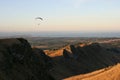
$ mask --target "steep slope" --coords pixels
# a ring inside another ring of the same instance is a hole
[[[30,45],[27,41],[27,40],[20,38],[16,38],[18,39],[1,39],[0,42],[0,80],[42,80],[40,79],[45,80],[53,80],[53,79],[48,73],[48,72],[50,69],[51,68],[47,66],[51,66],[51,63],[49,62],[47,62],[51,59],[47,56],[46,56],[44,52],[40,50],[39,50],[34,49],[33,51]]]
[[[106,68],[96,71],[94,71],[94,72],[82,75],[80,75],[74,76],[63,80],[120,80],[120,64],[117,64],[117,65],[110,67]]]
[[[120,53],[116,53],[112,51],[108,51],[107,48],[100,46],[100,44],[96,43],[91,43],[93,44],[82,45],[84,46],[76,45],[78,46],[71,45],[69,46],[70,48],[69,52],[68,50],[64,48],[62,53],[59,53],[62,55],[58,56],[59,54],[57,56],[53,57],[54,64],[53,67],[55,67],[51,70],[50,74],[57,80],[59,80],[64,79],[68,77],[77,75],[84,74],[94,71],[105,68],[111,66],[112,66],[120,62]]]

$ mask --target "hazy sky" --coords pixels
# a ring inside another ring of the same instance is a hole
[[[18,31],[78,31],[85,32],[83,31],[96,32],[106,32],[104,31],[111,32],[119,32],[120,30],[120,0],[0,0],[0,32],[9,31],[7,32]],[[42,23],[38,26],[38,21],[35,20],[35,16],[36,17],[39,16],[43,18],[45,20],[40,22]]]

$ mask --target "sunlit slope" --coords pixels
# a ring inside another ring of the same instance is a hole
[[[73,76],[69,78],[63,79],[66,80],[120,80],[120,64],[117,64],[117,65],[110,67],[106,68],[96,71],[94,71],[94,72],[82,75]]]

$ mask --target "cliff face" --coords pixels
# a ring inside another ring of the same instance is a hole
[[[94,71],[105,68],[111,66],[112,66],[120,62],[120,53],[116,53],[112,51],[111,51],[97,43],[93,43],[91,44],[85,45],[81,47],[82,46],[76,45],[78,46],[73,45],[69,45],[70,49],[71,50],[63,49],[63,55],[61,56],[57,56],[53,58],[55,64],[52,72],[50,73],[56,78],[54,79],[60,80],[68,77],[77,75],[84,74]]]
[[[50,58],[47,56],[45,54],[42,50],[38,50],[36,49],[32,50],[30,45],[27,41],[27,40],[20,38],[16,38],[18,39],[1,39],[0,42],[0,80],[42,80],[40,79],[45,80],[53,80],[53,79],[48,73],[48,72],[51,68],[52,66],[51,65],[51,62],[48,61],[52,58]],[[50,66],[50,67],[47,66]]]
[[[72,46],[71,48],[73,55],[73,57],[76,61],[80,63],[82,69],[83,66],[82,73],[92,72],[90,71],[92,71],[106,67],[113,65],[114,65],[120,62],[120,54],[117,54],[113,52],[109,51],[108,52],[106,48],[101,46],[97,43],[93,43],[93,44],[82,47],[78,46],[73,48]]]

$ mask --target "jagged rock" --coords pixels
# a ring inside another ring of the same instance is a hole
[[[104,68],[106,68],[106,67],[115,65],[120,62],[120,54],[116,54],[112,51],[107,51],[106,48],[97,43],[93,43],[91,44],[85,45],[81,47],[82,46],[76,45],[70,45],[70,50],[68,51],[71,51],[69,56],[65,49],[63,52],[63,56],[54,57],[53,59],[56,64],[55,63],[54,68],[52,72],[51,73],[52,77],[53,75],[56,80],[61,80],[72,76],[77,75],[88,73],[94,71]],[[69,60],[65,61],[65,60],[68,56],[69,58]]]
[[[68,52],[65,48],[63,51],[63,55],[65,59],[70,59],[70,55],[69,57],[70,52]]]
[[[75,54],[79,53],[77,52],[75,47],[73,46],[75,45],[70,45],[71,51]]]
[[[79,52],[75,47],[74,45],[70,45],[70,48],[73,54],[73,56],[76,60],[78,58]]]
[[[80,66],[86,68],[82,70],[84,71],[81,73],[84,73],[92,71],[97,69],[101,69],[101,68],[116,64],[119,62],[120,62],[120,58],[116,58],[115,56],[120,56],[120,55],[115,55],[114,53],[110,53],[103,48],[97,43],[92,43],[92,44],[84,46],[85,47],[76,46],[78,47],[73,47],[71,48],[73,55],[75,51],[77,53],[77,57],[76,60],[82,65]],[[88,67],[89,65],[89,69]]]
[[[41,57],[35,53],[34,52],[31,47],[29,43],[25,39],[21,38],[16,38],[18,39],[1,39],[0,42],[0,80],[42,80],[40,79],[45,80],[53,80],[53,79],[47,72],[50,68],[48,69],[47,67],[50,65],[45,60],[47,59],[43,59],[44,57],[41,59]],[[43,51],[42,53],[38,53],[41,55],[43,55]],[[45,57],[45,54],[44,55]]]
[[[41,61],[42,65],[43,63],[44,65],[46,68],[46,69],[50,70],[52,68],[53,64],[53,62],[51,58],[46,55],[44,51],[40,49],[34,48],[33,51],[37,56],[39,58],[34,57],[36,61],[38,60],[36,59],[41,59],[39,60],[38,61]]]

